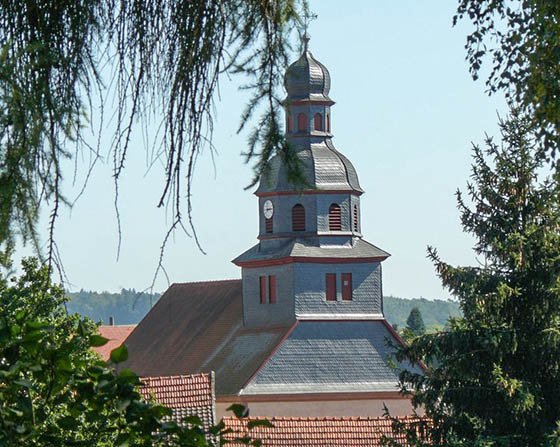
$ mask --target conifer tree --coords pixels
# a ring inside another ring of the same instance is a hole
[[[407,329],[412,332],[412,334],[416,336],[425,334],[425,325],[423,320],[422,315],[418,307],[413,307],[411,310],[409,315],[407,319]]]
[[[442,261],[434,248],[428,250],[443,284],[459,300],[464,317],[451,320],[449,331],[430,334],[414,339],[409,347],[401,349],[397,358],[424,362],[428,367],[424,376],[405,372],[401,376],[402,390],[414,394],[413,403],[424,408],[434,423],[430,430],[430,445],[463,446],[550,446],[560,443],[560,291],[560,185],[535,148],[535,134],[527,121],[514,112],[509,120],[500,122],[502,144],[487,136],[485,149],[473,146],[472,183],[467,184],[470,204],[459,191],[457,195],[463,229],[476,237],[475,251],[480,265],[473,267],[454,267]]]

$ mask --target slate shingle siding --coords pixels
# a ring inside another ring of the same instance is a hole
[[[243,395],[262,392],[273,392],[292,391],[297,387],[300,392],[335,391],[354,386],[366,391],[396,390],[399,372],[387,364],[392,350],[387,344],[387,339],[394,339],[381,321],[334,321],[328,322],[304,321],[299,323],[289,336],[244,390]]]
[[[256,268],[243,268],[242,274],[243,288],[243,303],[244,325],[247,327],[258,327],[280,325],[288,325],[295,321],[294,310],[293,264]],[[275,275],[277,286],[277,303],[260,304],[260,291],[259,276]]]
[[[304,314],[316,314],[339,313],[347,314],[360,313],[381,314],[381,263],[329,264],[296,263],[294,269],[295,312],[298,317]],[[337,301],[326,301],[325,273],[337,273]],[[352,280],[353,292],[352,301],[341,301],[341,273],[352,273]]]

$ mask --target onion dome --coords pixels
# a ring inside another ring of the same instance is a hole
[[[307,48],[300,58],[289,66],[284,77],[284,84],[288,94],[287,101],[313,100],[324,101],[331,101],[328,95],[330,90],[330,74],[326,67],[315,59],[311,53]]]
[[[352,191],[359,194],[363,193],[359,183],[355,168],[352,164],[344,155],[337,151],[329,139],[308,145],[298,150],[297,155],[302,165],[304,176],[307,186],[302,189],[306,190],[335,191]],[[298,190],[287,178],[285,165],[282,161],[280,156],[276,155],[270,160],[270,170],[267,175],[262,178],[256,194],[275,192],[286,192]]]

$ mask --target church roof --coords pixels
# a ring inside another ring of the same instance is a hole
[[[352,191],[363,194],[354,165],[343,155],[337,151],[330,139],[310,143],[306,138],[291,142],[295,145],[297,156],[300,161],[305,180],[308,186],[303,188],[307,190],[330,191]],[[280,156],[277,155],[271,159],[269,173],[262,178],[256,194],[259,195],[265,193],[283,191],[296,191],[293,183],[289,182],[286,176],[286,168]]]
[[[297,100],[308,100],[331,101],[328,95],[330,90],[330,74],[326,67],[314,58],[310,51],[306,49],[299,59],[290,65],[285,74],[284,80],[284,84],[288,94],[288,100],[292,101]]]
[[[385,417],[370,418],[364,417],[307,417],[237,418],[228,416],[223,418],[225,428],[232,430],[224,436],[226,440],[233,440],[246,435],[253,439],[262,440],[262,447],[286,447],[290,446],[309,447],[378,447],[383,445],[382,440],[384,436],[396,442],[398,446],[407,447],[415,444],[407,438],[406,433],[396,431],[393,427],[393,420]],[[409,416],[394,419],[408,429],[414,427],[419,436],[421,426],[432,426],[430,420]],[[250,431],[247,427],[248,423],[265,420],[266,418],[272,425],[256,424]],[[227,443],[224,445],[238,445],[234,443]]]
[[[242,289],[241,280],[173,284],[165,293],[128,338],[126,343],[129,353],[129,359],[118,366],[129,368],[144,377],[189,374],[212,371],[216,371],[216,395],[236,394],[266,359],[291,327],[278,327],[263,329],[243,329],[242,298]]]
[[[406,369],[421,373],[421,369],[406,362],[394,362],[395,366],[390,365],[393,349],[388,342],[399,343],[384,319],[365,321],[299,321],[289,335],[276,350],[271,358],[258,370],[241,392],[241,395],[309,393],[376,392],[398,392],[398,377],[401,370]]]
[[[289,327],[244,328],[242,322],[240,280],[173,284],[127,339],[126,343],[130,358],[120,366],[130,368],[142,377],[180,375],[211,371],[216,373],[216,394],[221,396],[294,393],[395,391],[398,372],[388,366],[390,349],[385,342],[389,339],[397,341],[384,320],[354,321],[300,321]]]
[[[233,260],[234,264],[241,265],[245,263],[264,261],[263,262],[279,259],[292,258],[297,261],[297,258],[305,258],[309,262],[313,262],[313,258],[322,259],[326,258],[337,259],[352,259],[357,260],[362,259],[369,262],[376,261],[382,261],[391,255],[361,238],[353,238],[352,243],[347,245],[319,245],[318,239],[302,238],[293,238],[287,240],[283,247],[274,247],[269,249],[263,248],[261,244],[257,244]]]

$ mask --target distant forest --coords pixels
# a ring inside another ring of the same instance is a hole
[[[67,304],[68,312],[73,313],[79,313],[89,317],[95,321],[109,324],[109,317],[113,316],[116,324],[137,324],[157,301],[162,294],[150,294],[130,289],[122,289],[120,293],[81,291],[68,294],[71,299]],[[384,301],[384,310],[387,320],[401,331],[406,325],[406,320],[413,307],[418,307],[422,315],[426,328],[430,330],[442,328],[450,316],[460,316],[459,304],[453,301],[435,300],[428,300],[424,298],[406,299],[390,296],[385,296]]]

